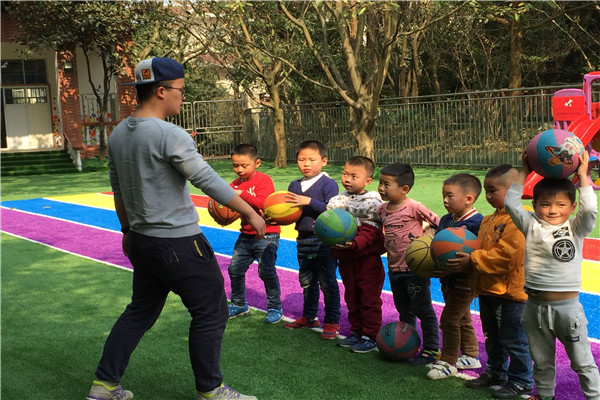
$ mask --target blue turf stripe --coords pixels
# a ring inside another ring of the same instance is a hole
[[[39,198],[37,199],[7,201],[1,202],[1,206],[57,218],[120,232],[120,225],[115,211]],[[202,230],[211,244],[215,252],[231,256],[239,232],[207,226],[202,226]],[[599,296],[594,294],[580,293],[580,300],[584,307],[589,324],[588,328],[590,337],[600,339],[600,307],[596,306]],[[290,269],[297,270],[298,266],[296,255],[296,240],[281,239],[278,251],[277,265]],[[432,300],[439,303],[443,303],[439,279],[431,279],[431,286]],[[389,280],[387,276],[387,257],[382,257],[383,262],[386,269],[386,278],[383,289],[391,292]],[[471,305],[471,310],[478,311],[479,307],[478,298]]]

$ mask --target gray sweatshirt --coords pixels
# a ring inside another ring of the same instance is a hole
[[[194,141],[185,130],[180,127],[157,118],[140,118],[128,117],[113,130],[108,141],[108,154],[109,176],[115,199],[124,203],[131,230],[148,236],[170,238],[191,236],[200,232],[198,215],[189,193],[188,181],[219,203],[226,204],[234,198],[235,192],[204,160],[197,151]]]

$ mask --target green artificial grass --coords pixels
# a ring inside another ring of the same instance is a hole
[[[33,399],[82,399],[87,393],[106,338],[113,324],[129,301],[131,293],[131,273],[2,233],[2,399],[10,400]],[[264,400],[297,399],[489,399],[488,391],[474,391],[464,388],[462,378],[452,378],[441,381],[431,381],[424,377],[428,368],[383,361],[377,352],[354,354],[335,345],[335,341],[322,341],[318,333],[310,330],[285,330],[281,323],[269,325],[263,323],[264,313],[254,310],[250,316],[230,320],[223,339],[222,369],[226,384]],[[157,323],[142,339],[132,358],[121,383],[135,392],[135,399],[194,399],[195,392],[188,354],[187,339],[190,317],[177,296],[171,295]]]

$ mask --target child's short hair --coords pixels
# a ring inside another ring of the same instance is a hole
[[[306,140],[299,144],[296,154],[296,158],[297,157],[300,151],[306,149],[310,149],[317,150],[321,156],[323,158],[327,157],[327,150],[325,146],[319,141],[315,140]]]
[[[373,161],[369,158],[364,156],[354,156],[352,157],[346,161],[346,165],[347,164],[354,166],[363,166],[367,172],[367,176],[368,178],[372,178],[375,170],[375,166]]]
[[[234,146],[231,151],[231,156],[236,155],[245,155],[249,156],[252,160],[257,160],[258,158],[258,151],[256,147],[254,145],[250,144],[239,144],[235,146]]]
[[[398,185],[401,186],[407,185],[410,189],[414,184],[414,173],[412,168],[410,164],[404,163],[394,163],[383,167],[380,173],[382,175],[387,175],[394,176]]]
[[[504,186],[509,187],[516,178],[518,174],[518,170],[510,164],[501,164],[491,169],[486,173],[485,178],[501,178],[500,183]]]
[[[557,179],[543,178],[534,186],[533,191],[533,201],[538,201],[540,197],[545,196],[550,196],[552,197],[559,194],[564,194],[568,197],[572,205],[576,200],[576,190],[575,186],[571,180],[567,179]]]
[[[470,194],[474,196],[476,200],[479,196],[482,190],[482,186],[479,179],[473,175],[465,173],[458,173],[447,178],[442,184],[449,185],[456,185],[460,187],[462,191],[466,194]]]

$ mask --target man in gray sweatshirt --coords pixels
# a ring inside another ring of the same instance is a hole
[[[222,274],[213,251],[200,229],[198,215],[190,197],[188,181],[212,198],[244,215],[257,233],[257,240],[265,235],[265,221],[208,165],[197,151],[194,141],[184,129],[165,121],[166,117],[179,114],[185,92],[183,66],[171,58],[152,58],[140,62],[136,68],[136,86],[139,108],[134,114],[123,121],[113,130],[108,143],[109,175],[114,197],[115,208],[121,225],[123,251],[134,267],[132,300],[113,327],[105,345],[88,400],[133,399],[133,393],[122,388],[120,381],[131,355],[144,333],[152,327],[162,310],[168,294],[172,291],[179,296],[192,317],[189,332],[189,349],[198,400],[209,398],[215,400],[234,398],[245,399],[257,399],[252,396],[245,396],[223,384],[220,368],[220,357],[222,337],[228,317],[227,302]]]

